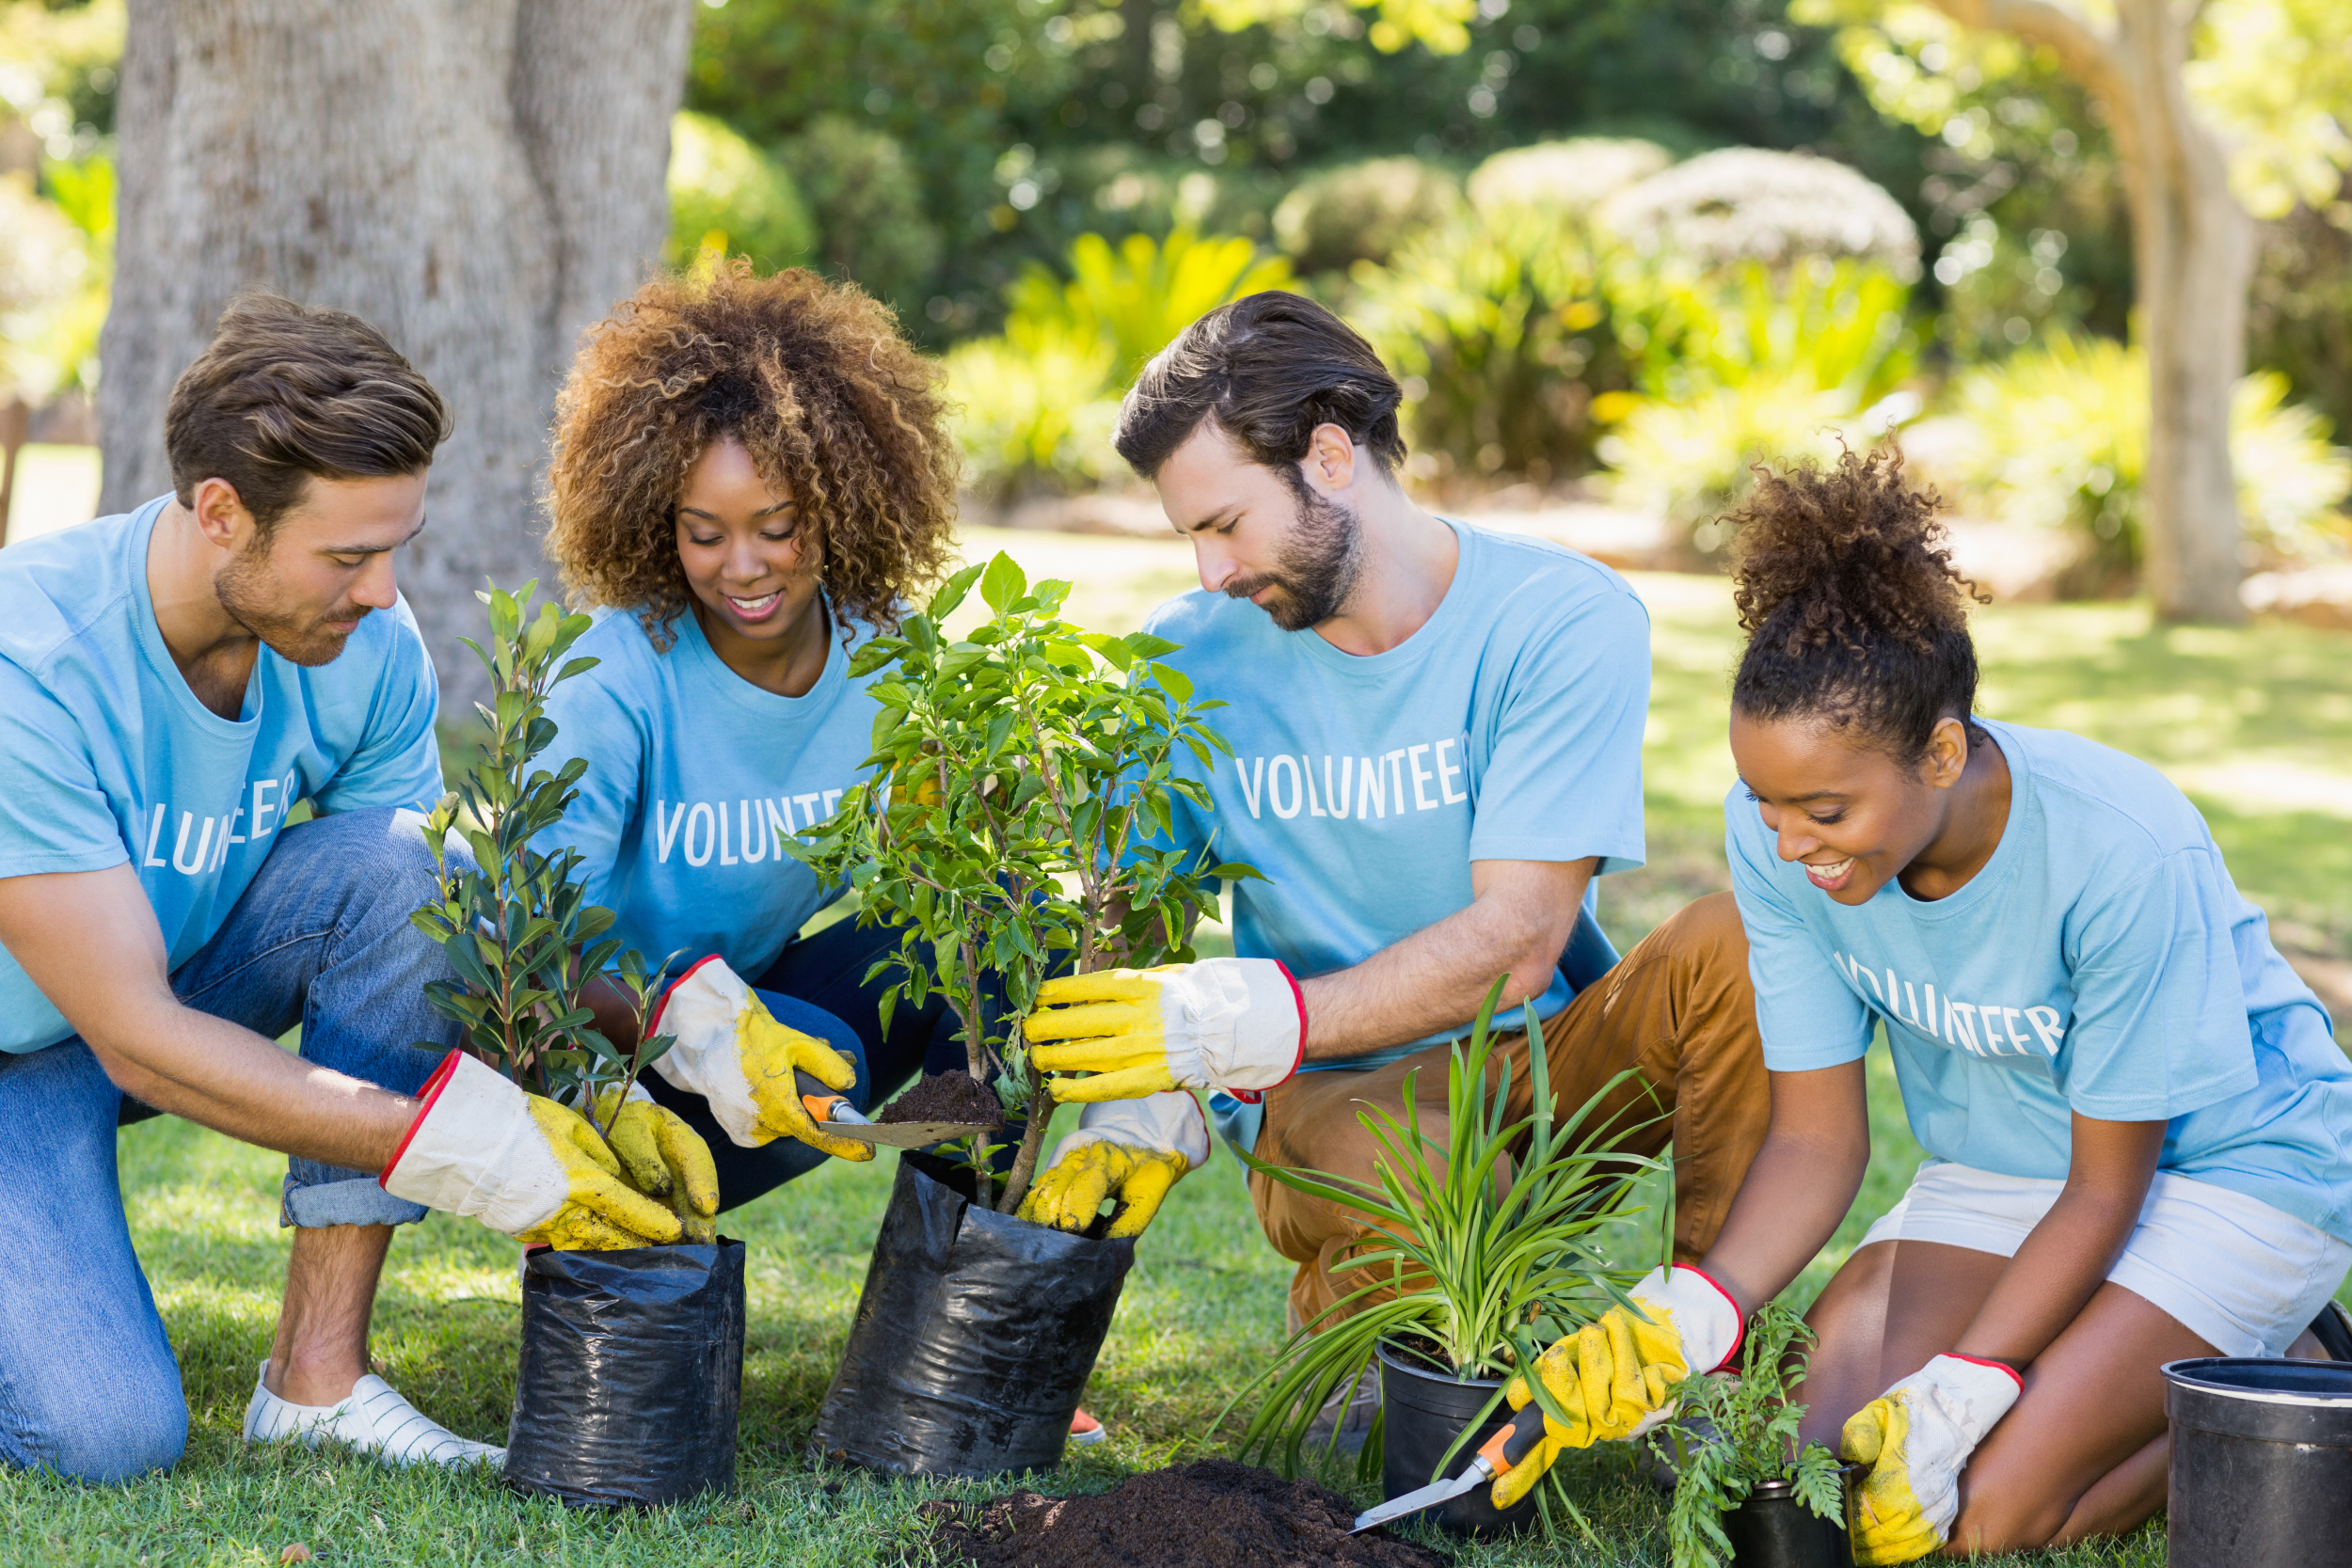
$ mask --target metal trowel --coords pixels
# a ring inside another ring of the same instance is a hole
[[[803,1102],[812,1119],[832,1134],[872,1145],[903,1148],[917,1148],[994,1130],[987,1125],[937,1121],[876,1124],[858,1112],[845,1098],[830,1090],[804,1071],[797,1074]]]
[[[1447,1501],[1488,1482],[1518,1462],[1544,1434],[1544,1415],[1538,1403],[1529,1402],[1509,1424],[1490,1437],[1460,1475],[1430,1484],[1380,1504],[1357,1517],[1351,1534],[1367,1530]]]

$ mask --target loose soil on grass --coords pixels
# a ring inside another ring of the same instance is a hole
[[[1001,1102],[993,1091],[958,1069],[925,1077],[883,1107],[875,1119],[883,1124],[939,1122],[1001,1128],[1005,1119]]]
[[[1374,1532],[1350,1536],[1356,1510],[1344,1497],[1310,1481],[1285,1481],[1271,1471],[1224,1459],[1207,1459],[1137,1476],[1107,1494],[1055,1498],[1025,1491],[979,1506],[941,1500],[925,1503],[917,1513],[934,1522],[931,1538],[945,1561],[982,1568],[1442,1568],[1451,1560],[1436,1551]]]

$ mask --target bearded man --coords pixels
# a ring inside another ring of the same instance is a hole
[[[1641,758],[1649,672],[1646,613],[1627,582],[1573,549],[1434,516],[1401,488],[1400,385],[1359,335],[1311,300],[1272,292],[1232,302],[1200,319],[1149,365],[1124,403],[1116,445],[1195,550],[1201,587],[1158,609],[1147,628],[1183,647],[1166,657],[1225,706],[1213,719],[1236,753],[1200,776],[1216,810],[1176,802],[1172,845],[1254,866],[1266,878],[1232,886],[1234,956],[1166,970],[1049,981],[1027,1028],[1060,1099],[1091,1101],[1081,1138],[1146,1151],[1185,1125],[1185,1090],[1206,1090],[1221,1135],[1268,1164],[1373,1181],[1377,1146],[1357,1115],[1366,1104],[1401,1117],[1410,1073],[1422,1127],[1444,1126],[1448,1041],[1465,1033],[1498,976],[1503,1010],[1530,1004],[1543,1022],[1554,1100],[1573,1111],[1629,1068],[1599,1111],[1629,1150],[1677,1149],[1677,1257],[1693,1261],[1711,1242],[1767,1127],[1769,1102],[1740,919],[1727,892],[1698,900],[1618,959],[1594,921],[1596,878],[1643,863]],[[1293,1323],[1313,1323],[1359,1285],[1345,1265],[1369,1234],[1354,1213],[1255,1174],[1250,1188],[1266,1238],[1298,1266],[1289,1293]],[[1516,1031],[1497,1042],[1511,1066],[1509,1117],[1530,1110],[1528,1039]],[[1369,1379],[1352,1409],[1327,1413],[1354,1430],[1368,1424]]]
[[[473,1465],[501,1454],[431,1422],[370,1370],[367,1323],[392,1228],[443,1207],[528,1241],[595,1246],[676,1241],[676,1214],[614,1178],[622,1168],[585,1121],[450,1050],[456,1031],[425,1003],[424,985],[453,972],[408,918],[435,886],[420,813],[440,797],[435,672],[394,579],[393,553],[422,530],[428,465],[451,425],[441,399],[378,332],[355,317],[259,294],[234,302],[171,394],[165,431],[175,490],[138,508],[6,549],[0,569],[0,1464],[103,1482],[175,1464],[188,1431],[178,1365],[130,1239],[116,1164],[117,1127],[166,1111],[290,1156],[279,1223],[294,1228],[284,1306],[245,1420],[247,1441],[328,1436],[393,1461]],[[298,1055],[274,1041],[300,1024]]]

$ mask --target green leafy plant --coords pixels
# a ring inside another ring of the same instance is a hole
[[[1668,1515],[1669,1544],[1673,1568],[1721,1568],[1733,1552],[1721,1515],[1741,1504],[1762,1483],[1787,1481],[1796,1499],[1820,1518],[1843,1519],[1843,1482],[1840,1462],[1829,1449],[1817,1443],[1800,1446],[1797,1428],[1805,1407],[1788,1399],[1789,1386],[1803,1377],[1812,1336],[1794,1308],[1773,1301],[1750,1319],[1738,1374],[1692,1374],[1672,1389],[1680,1410],[1668,1443],[1679,1477]]]
[[[673,1040],[644,1032],[662,971],[604,933],[616,922],[613,911],[586,902],[576,849],[542,853],[533,841],[562,817],[588,764],[577,757],[553,773],[532,766],[558,733],[543,710],[549,689],[599,662],[564,655],[593,621],[546,602],[531,616],[535,579],[514,594],[496,588],[476,594],[489,608],[490,647],[464,639],[492,677],[493,701],[476,705],[487,731],[472,767],[426,818],[425,838],[436,866],[436,895],[411,915],[415,926],[440,943],[457,977],[427,983],[431,1006],[462,1027],[464,1047],[526,1090],[558,1099],[596,1120],[599,1097],[614,1087],[612,1117],[640,1072],[664,1053]],[[622,987],[635,1007],[638,1045],[623,1053],[596,1029],[582,993],[601,974]],[[472,865],[450,858],[446,842],[453,832],[472,849]]]
[[[1253,869],[1152,847],[1151,835],[1169,832],[1174,800],[1211,809],[1205,786],[1177,772],[1180,750],[1207,770],[1229,746],[1200,717],[1222,704],[1194,700],[1188,677],[1159,659],[1178,646],[1142,632],[1118,637],[1086,631],[1058,618],[1071,583],[1049,578],[1031,586],[1019,565],[1005,554],[959,573],[895,636],[874,638],[852,658],[852,675],[878,674],[871,777],[846,794],[833,816],[783,844],[828,883],[847,882],[860,896],[860,923],[898,926],[899,947],[867,974],[898,974],[880,1003],[885,1030],[898,1003],[943,992],[961,1025],[969,1074],[1030,1119],[994,1208],[1011,1213],[1026,1193],[1053,1107],[1013,1024],[1033,1006],[1039,987],[1051,972],[1190,960],[1189,923],[1205,880],[1256,877]],[[977,583],[993,617],[961,640],[949,641],[940,628]],[[983,1194],[993,1180],[992,1151],[982,1134],[967,1149]],[[983,984],[990,973],[1001,979],[1008,1010],[992,1019]]]
[[[1621,1073],[1573,1112],[1564,1115],[1550,1094],[1540,1021],[1528,1008],[1530,1113],[1506,1121],[1511,1066],[1493,1062],[1491,1019],[1503,984],[1496,981],[1465,1040],[1452,1049],[1443,1137],[1423,1131],[1408,1074],[1402,1119],[1377,1108],[1359,1109],[1358,1118],[1378,1142],[1377,1182],[1276,1166],[1242,1154],[1250,1170],[1359,1215],[1379,1232],[1343,1259],[1345,1274],[1367,1280],[1293,1335],[1269,1366],[1229,1402],[1225,1415],[1254,1396],[1261,1401],[1241,1439],[1242,1453],[1264,1455],[1288,1474],[1296,1472],[1309,1426],[1334,1390],[1366,1373],[1381,1345],[1417,1353],[1460,1378],[1505,1378],[1532,1363],[1543,1345],[1573,1332],[1625,1297],[1651,1261],[1622,1259],[1613,1244],[1641,1210],[1634,1206],[1640,1178],[1664,1164],[1613,1147],[1625,1129],[1603,1126],[1598,1107],[1627,1078]],[[1361,1477],[1378,1474],[1383,1446],[1377,1422],[1358,1461]],[[1542,1506],[1546,1518],[1565,1494],[1548,1484]],[[1501,1070],[1489,1095],[1490,1067]]]

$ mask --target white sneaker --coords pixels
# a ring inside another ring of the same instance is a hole
[[[332,1406],[298,1406],[271,1393],[260,1376],[246,1415],[243,1434],[248,1444],[296,1439],[314,1446],[322,1437],[342,1442],[362,1452],[400,1465],[425,1463],[451,1465],[503,1464],[505,1449],[465,1439],[426,1418],[379,1377],[370,1373],[358,1379],[348,1397]],[[264,1377],[269,1363],[260,1364]]]

